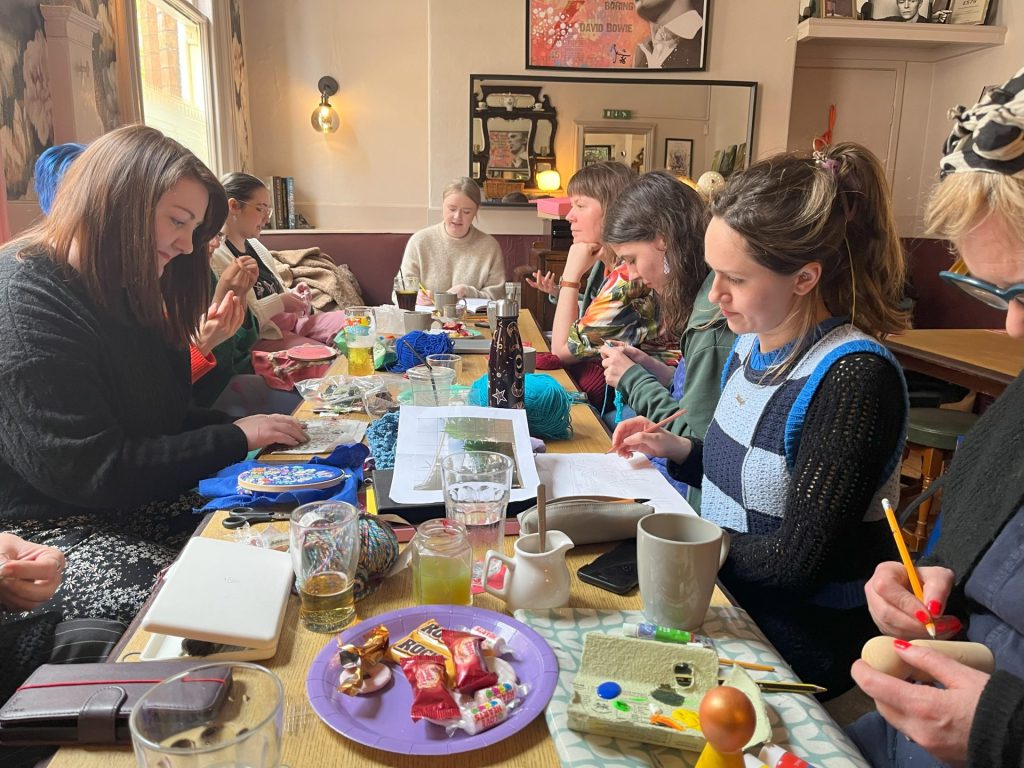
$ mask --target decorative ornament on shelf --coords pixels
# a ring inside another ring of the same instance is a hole
[[[332,76],[322,76],[318,82],[318,90],[321,96],[321,102],[312,113],[311,122],[313,129],[324,134],[336,132],[340,125],[339,115],[329,102],[329,97],[337,93],[339,87],[337,82]]]
[[[558,190],[561,186],[561,177],[557,170],[551,169],[539,172],[536,177],[537,186],[541,191],[550,192]]]

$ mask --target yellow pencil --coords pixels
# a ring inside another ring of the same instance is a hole
[[[916,598],[924,605],[924,598],[923,589],[907,548],[893,509],[888,499],[883,499],[882,504],[888,523],[891,529],[904,566],[907,572],[912,590]],[[932,638],[937,637],[934,622],[930,621],[924,626]]]

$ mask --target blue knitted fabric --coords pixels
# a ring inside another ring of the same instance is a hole
[[[417,365],[423,364],[427,355],[440,354],[450,354],[453,350],[453,342],[446,333],[432,334],[422,331],[414,330],[396,339],[396,361],[389,369],[394,372],[403,372]]]
[[[399,417],[399,413],[394,411],[385,414],[370,424],[366,431],[366,438],[370,448],[370,452],[374,459],[376,469],[390,469],[394,467],[395,461],[395,450],[397,441]]]

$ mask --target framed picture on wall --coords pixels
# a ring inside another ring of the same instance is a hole
[[[688,139],[674,138],[665,138],[665,168],[672,173],[691,177],[692,163],[693,141]]]
[[[583,166],[585,167],[596,163],[610,161],[611,159],[611,145],[585,145],[583,152]]]
[[[623,69],[653,69],[673,71],[697,71],[706,69],[706,33],[712,0],[640,0],[588,2],[581,0],[526,0],[527,38],[526,67],[532,69],[608,70]]]

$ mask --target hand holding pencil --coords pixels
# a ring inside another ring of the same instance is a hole
[[[692,449],[692,441],[665,431],[662,427],[684,415],[687,409],[681,409],[662,421],[656,423],[644,417],[636,417],[623,421],[617,426],[612,439],[613,451],[622,456],[627,456],[636,451],[652,456],[664,457],[676,462],[684,462]]]
[[[905,639],[925,638],[931,636],[927,629],[927,624],[933,624],[936,638],[954,637],[963,627],[955,616],[942,614],[955,578],[953,572],[943,567],[916,567],[911,561],[909,570],[902,560],[898,562],[891,561],[880,563],[864,588],[870,612],[875,623],[884,634]],[[890,523],[890,529],[899,530],[894,513]],[[919,592],[913,585],[911,572],[919,585]]]

